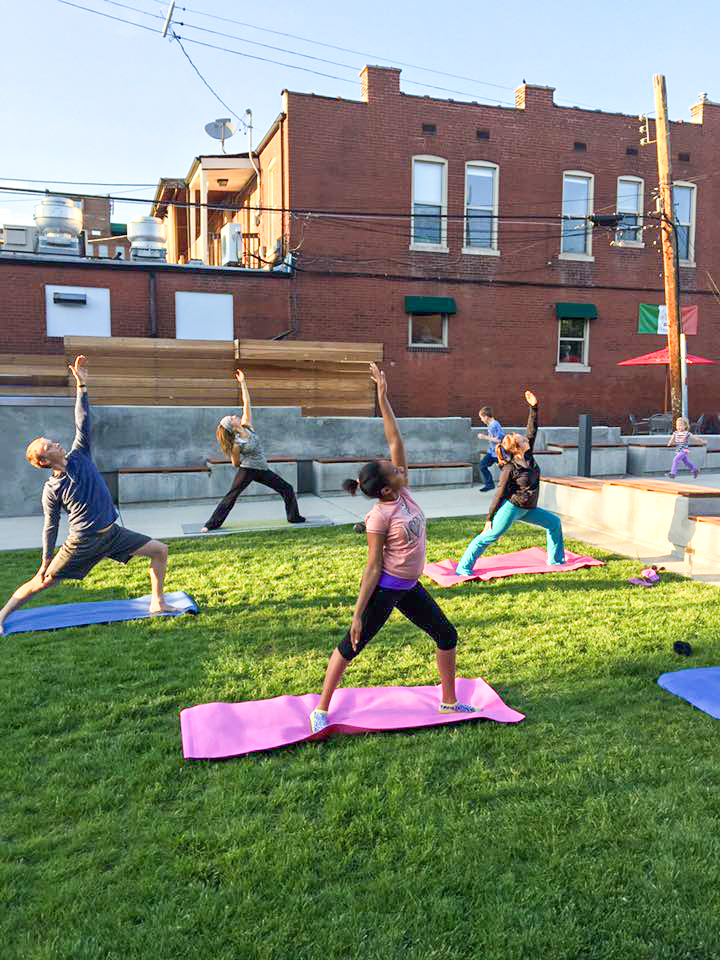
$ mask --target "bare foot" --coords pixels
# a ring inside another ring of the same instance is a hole
[[[200,532],[203,533],[207,533],[209,532],[209,528],[205,527],[202,527]]]
[[[152,601],[149,608],[150,615],[155,615],[167,612],[171,612],[175,609],[163,599],[158,602]]]

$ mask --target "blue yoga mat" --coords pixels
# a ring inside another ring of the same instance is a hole
[[[197,614],[198,610],[194,600],[186,593],[178,591],[164,594],[165,601],[174,608],[166,613],[154,615],[149,612],[151,596],[103,601],[59,604],[32,608],[11,613],[3,623],[3,631],[6,635],[14,633],[50,630],[71,627],[131,620],[155,616],[175,616],[187,613]]]
[[[663,674],[657,680],[658,684],[669,692],[684,699],[700,710],[720,720],[720,666],[710,668],[691,668]]]

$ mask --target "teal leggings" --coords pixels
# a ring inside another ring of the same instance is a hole
[[[488,546],[498,540],[517,519],[542,527],[546,530],[547,551],[549,564],[558,565],[564,563],[564,548],[561,521],[557,516],[541,508],[525,509],[517,506],[506,500],[495,513],[492,522],[491,530],[474,538],[467,547],[455,571],[461,575],[471,576],[475,562]]]

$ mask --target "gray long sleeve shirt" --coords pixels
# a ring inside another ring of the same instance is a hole
[[[42,495],[42,504],[44,517],[43,538],[43,562],[51,559],[56,542],[61,507],[67,511],[69,522],[68,537],[78,537],[96,532],[112,524],[116,518],[116,512],[109,490],[91,457],[89,410],[86,390],[78,390],[75,405],[75,417],[76,433],[63,472],[57,476],[53,475],[45,483]]]

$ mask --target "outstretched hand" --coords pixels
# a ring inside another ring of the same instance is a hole
[[[235,372],[235,378],[241,385],[245,380],[245,375],[243,371],[239,369],[238,368]]]
[[[78,387],[87,385],[87,377],[88,373],[87,368],[87,358],[83,355],[78,355],[73,364],[68,365],[69,369],[75,378],[76,384]]]
[[[532,391],[526,390],[524,395],[527,402],[531,407],[535,407],[538,403],[537,399],[535,395]]]
[[[376,363],[372,362],[370,364],[370,378],[376,383],[377,387],[378,398],[385,398],[387,391],[387,387],[385,373],[378,367]]]

